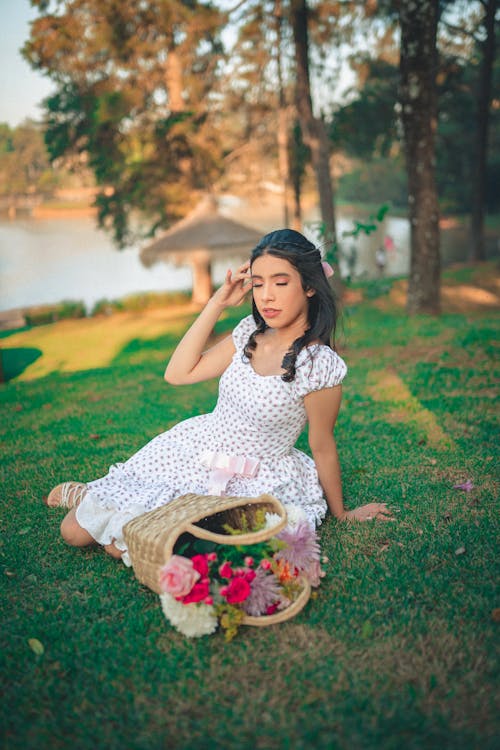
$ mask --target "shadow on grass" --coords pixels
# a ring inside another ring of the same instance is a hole
[[[18,376],[29,366],[41,356],[42,352],[40,349],[31,347],[20,347],[18,348],[1,348],[0,355],[2,360],[3,376],[5,383]]]
[[[113,367],[119,365],[140,364],[160,360],[166,360],[171,355],[181,336],[178,334],[165,334],[153,339],[149,339],[135,338],[130,340],[113,359],[109,366]]]

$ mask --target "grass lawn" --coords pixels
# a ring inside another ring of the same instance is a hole
[[[40,501],[53,485],[67,479],[89,480],[105,474],[110,464],[128,457],[152,437],[186,417],[212,409],[216,398],[216,382],[174,389],[161,380],[165,361],[192,317],[192,311],[125,313],[102,319],[68,321],[4,334],[0,340],[7,383],[0,388],[3,447],[0,520],[1,644],[2,699],[0,709],[2,748],[101,748],[122,750],[311,749],[498,748],[497,655],[500,604],[494,589],[498,577],[496,489],[498,422],[494,340],[498,337],[498,309],[489,304],[451,307],[439,318],[420,316],[408,320],[394,297],[386,295],[346,307],[339,348],[350,366],[337,431],[347,505],[386,500],[395,511],[396,522],[341,526],[329,516],[321,528],[322,547],[329,560],[318,594],[294,620],[269,628],[244,628],[229,645],[221,632],[205,639],[184,639],[165,622],[156,596],[135,581],[132,571],[97,550],[72,551],[57,535],[63,511],[47,509]],[[473,276],[461,271],[446,277],[458,296]],[[219,322],[218,333],[229,330],[247,309],[241,308]],[[496,271],[490,263],[485,274],[490,292]],[[453,488],[468,479],[474,487],[468,491]],[[307,450],[307,436],[302,434],[298,447]]]

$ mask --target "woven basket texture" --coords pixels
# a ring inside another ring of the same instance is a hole
[[[265,494],[255,497],[229,497],[192,494],[181,496],[154,510],[137,517],[125,525],[124,534],[133,568],[137,579],[156,593],[162,593],[159,584],[160,571],[174,552],[174,546],[181,535],[187,533],[196,538],[212,541],[217,543],[242,546],[265,541],[274,536],[286,526],[287,520],[285,508],[279,500],[271,495]],[[301,579],[302,591],[289,607],[274,614],[260,617],[245,616],[244,624],[260,626],[278,623],[290,618],[304,607],[310,597],[310,586],[306,580]],[[274,527],[233,535],[224,532],[224,525],[239,529],[251,528],[255,514],[258,509],[278,515],[280,520]]]

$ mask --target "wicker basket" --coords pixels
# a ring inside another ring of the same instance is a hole
[[[211,541],[219,544],[240,545],[253,544],[268,540],[284,528],[287,522],[286,511],[281,502],[271,495],[265,494],[258,497],[225,497],[210,495],[187,494],[174,499],[163,506],[131,520],[124,526],[124,536],[134,571],[138,580],[157,593],[162,593],[159,584],[160,571],[172,555],[177,541],[182,534],[189,534],[196,538]],[[245,616],[244,624],[260,626],[279,623],[297,614],[306,604],[310,595],[310,586],[307,580],[301,579],[302,589],[298,596],[289,607],[273,614],[259,617]],[[222,533],[225,523],[234,528],[247,528],[251,523],[257,509],[278,515],[280,520],[274,527],[235,535]]]

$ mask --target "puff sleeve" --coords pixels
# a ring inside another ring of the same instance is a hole
[[[233,341],[237,350],[242,350],[246,344],[250,335],[257,327],[252,315],[249,315],[241,320],[235,328],[234,328],[232,333]]]
[[[335,352],[327,346],[321,345],[315,347],[310,347],[301,351],[297,359],[295,381],[296,393],[301,398],[305,397],[310,392],[332,387],[341,384],[347,372],[347,367],[343,359]]]

